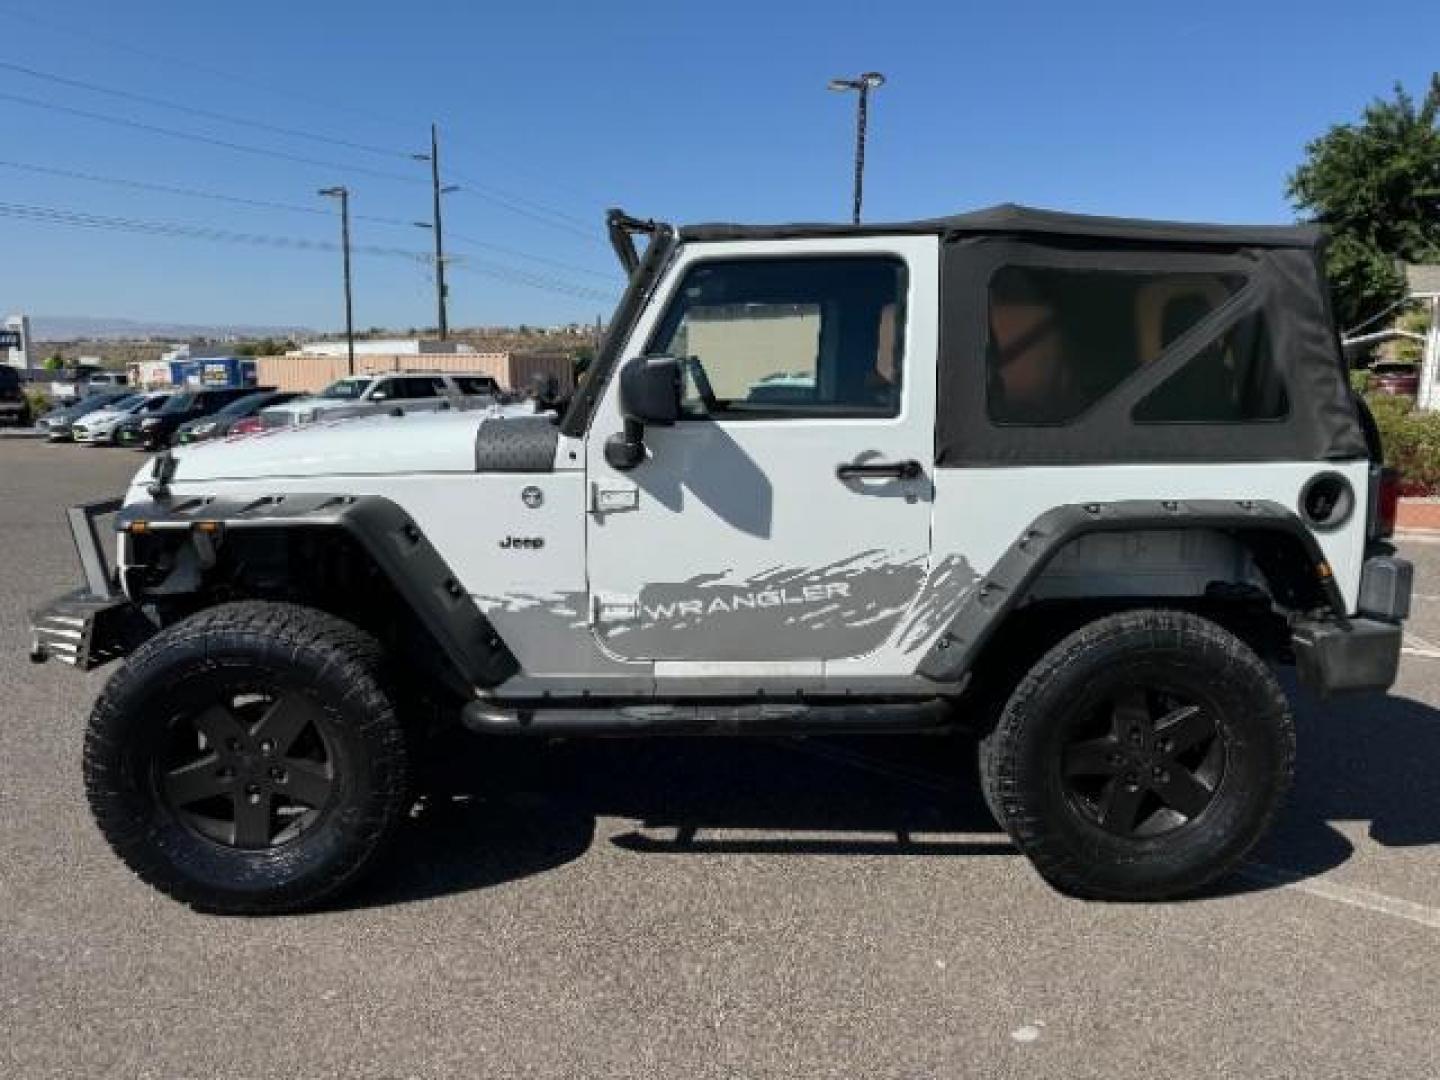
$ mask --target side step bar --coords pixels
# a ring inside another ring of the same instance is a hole
[[[738,704],[710,702],[634,703],[605,706],[567,704],[514,706],[476,700],[466,705],[460,716],[468,730],[481,734],[543,737],[617,735],[701,735],[868,734],[942,731],[956,724],[953,704],[938,698],[901,703],[801,702],[792,703]]]

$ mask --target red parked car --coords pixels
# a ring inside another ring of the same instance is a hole
[[[1368,392],[1388,395],[1415,397],[1418,392],[1420,373],[1419,366],[1413,363],[1400,361],[1379,362],[1369,369]]]

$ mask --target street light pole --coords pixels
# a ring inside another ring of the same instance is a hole
[[[351,252],[349,214],[349,191],[344,185],[321,189],[318,193],[322,196],[338,198],[341,206],[341,216],[346,333],[347,347],[347,374],[355,375],[355,361],[351,270]]]
[[[460,189],[456,185],[441,185],[438,151],[438,126],[432,122],[431,129],[431,148],[429,154],[412,154],[414,160],[427,161],[431,164],[432,194],[432,219],[430,223],[416,223],[419,227],[432,229],[434,234],[434,255],[437,291],[437,313],[439,339],[446,340],[448,333],[447,304],[448,290],[445,280],[445,257],[443,251],[441,196]]]
[[[867,72],[854,79],[836,78],[829,81],[828,88],[833,91],[843,92],[854,91],[858,92],[856,146],[855,153],[852,221],[855,225],[860,223],[863,197],[863,179],[868,111],[868,100],[870,91],[884,85],[885,76],[878,72]]]

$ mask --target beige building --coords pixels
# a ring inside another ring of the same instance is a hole
[[[367,374],[395,371],[434,371],[489,375],[505,390],[523,392],[537,374],[554,376],[562,393],[569,393],[574,387],[572,358],[565,352],[454,352],[440,353],[425,351],[388,352],[360,351],[358,342],[354,373]],[[288,391],[314,392],[349,374],[347,357],[343,348],[336,352],[328,344],[323,351],[313,352],[302,350],[281,356],[260,357],[256,360],[258,384]]]
[[[789,379],[814,383],[819,355],[820,313],[814,305],[750,305],[742,309],[709,306],[689,312],[683,331],[684,339],[673,343],[677,354],[701,357],[716,396],[723,400],[744,399],[754,385],[768,379]]]

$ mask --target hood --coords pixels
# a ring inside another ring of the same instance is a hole
[[[180,486],[197,481],[334,476],[382,475],[476,471],[476,435],[482,423],[509,414],[508,410],[467,410],[411,413],[398,416],[385,414],[281,428],[176,447],[172,452],[177,464],[173,482]]]
[[[303,415],[313,412],[323,412],[339,408],[362,406],[380,407],[381,403],[364,401],[360,399],[327,398],[318,396],[306,396],[265,407],[264,412]]]

